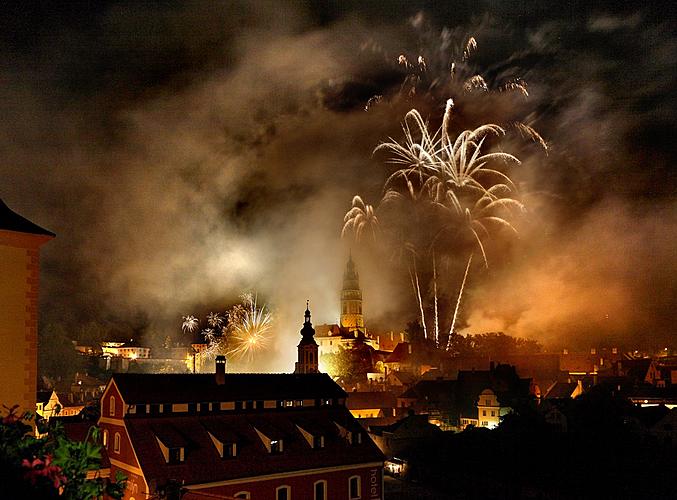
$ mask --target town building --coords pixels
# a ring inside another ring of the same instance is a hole
[[[376,425],[370,426],[369,433],[376,444],[388,459],[395,457],[406,457],[409,452],[421,447],[426,443],[433,443],[441,437],[442,431],[439,427],[430,423],[426,415],[417,415],[411,412],[408,415],[401,419],[388,425],[384,425],[380,426]]]
[[[0,199],[0,365],[3,371],[3,380],[0,386],[0,403],[9,407],[18,404],[21,411],[36,411],[37,369],[39,268],[40,247],[54,237],[53,233],[40,227],[9,209],[4,202]]]
[[[382,478],[383,456],[345,406],[346,393],[325,374],[225,374],[225,360],[217,360],[217,374],[114,374],[103,396],[99,423],[110,462],[112,477],[118,469],[128,477],[125,500],[149,498],[172,483],[181,484],[186,491],[243,498],[279,500],[296,498],[313,500],[382,499]]]
[[[315,339],[319,346],[319,353],[320,357],[327,354],[337,354],[342,349],[350,349],[357,343],[365,343],[377,351],[379,348],[378,341],[368,333],[364,322],[362,293],[359,283],[359,275],[351,255],[349,257],[343,277],[343,283],[340,295],[340,318],[338,324],[323,324],[316,327]]]
[[[141,344],[133,339],[128,340],[130,341],[119,342],[111,341],[102,342],[101,346],[104,357],[120,357],[132,360],[141,359],[146,359],[150,357],[150,348]]]
[[[155,498],[178,486],[186,498],[194,498],[214,496],[265,500],[377,500],[383,497],[383,455],[346,407],[346,394],[328,375],[317,372],[317,351],[309,308],[306,308],[295,374],[227,374],[225,356],[216,356],[216,374],[114,374],[102,397],[99,424],[113,477],[119,470],[128,478],[124,500]]]

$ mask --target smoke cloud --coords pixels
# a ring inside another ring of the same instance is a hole
[[[383,104],[365,112],[364,105],[374,93],[396,92],[402,81],[390,55],[425,52],[444,25],[477,37],[479,66],[496,81],[515,72],[529,83],[530,99],[521,105],[550,146],[550,154],[507,138],[503,148],[519,147],[523,164],[512,171],[530,211],[519,223],[519,238],[499,238],[489,245],[490,270],[473,269],[461,313],[465,331],[501,330],[552,344],[585,345],[595,342],[668,341],[673,337],[675,258],[672,240],[676,229],[673,162],[675,58],[677,49],[673,26],[653,12],[581,9],[580,15],[556,11],[498,22],[506,7],[468,4],[455,13],[423,11],[433,34],[421,43],[407,18],[420,12],[415,6],[403,17],[392,4],[376,7],[311,8],[262,2],[209,6],[191,2],[145,8],[123,3],[59,12],[6,13],[5,26],[27,26],[27,33],[2,38],[2,100],[0,195],[12,208],[58,234],[43,250],[42,321],[76,323],[91,319],[148,317],[148,339],[179,336],[180,315],[226,309],[242,291],[253,290],[276,312],[276,332],[272,348],[248,369],[291,370],[306,298],[310,299],[314,323],[336,322],[341,275],[350,243],[339,238],[344,214],[354,193],[379,198],[386,169],[372,148],[389,136],[396,137],[407,103]],[[417,314],[407,277],[396,264],[365,246],[352,245],[362,280],[368,326],[401,328]],[[451,273],[449,289],[459,286],[461,277]],[[468,256],[462,255],[457,262],[460,274]]]

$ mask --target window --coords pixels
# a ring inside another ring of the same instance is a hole
[[[486,416],[486,410],[483,410],[482,412],[482,416]]]
[[[284,486],[278,487],[276,490],[276,500],[291,500],[291,487],[286,485]]]
[[[168,449],[168,458],[167,463],[173,464],[183,462],[183,459],[182,448],[178,447],[173,447]]]
[[[324,448],[324,444],[325,444],[324,440],[324,436],[320,435],[321,436],[314,436],[313,439],[313,448],[316,449]]]
[[[239,492],[234,495],[234,498],[240,499],[244,499],[248,500],[252,497],[250,497],[250,492],[242,491],[244,492]]]
[[[113,396],[112,395],[109,399],[109,416],[114,416],[115,414],[115,397]]]
[[[284,406],[288,407],[292,407],[294,403],[292,400],[285,400],[284,402]]]
[[[114,436],[114,452],[119,454],[120,452],[120,445],[121,447],[120,440],[121,442],[120,434],[116,432]]]
[[[271,440],[270,443],[270,453],[273,454],[277,454],[282,452],[282,444],[281,440]]]
[[[491,416],[494,417],[495,417],[495,412],[493,409],[491,412]]]
[[[231,458],[236,456],[237,454],[237,448],[236,443],[224,443],[223,450],[223,457],[226,458]]]
[[[108,442],[108,431],[106,430],[103,431],[102,441],[103,447],[107,448]]]
[[[325,480],[321,480],[314,483],[314,500],[326,500],[326,492],[327,488]]]
[[[349,478],[349,500],[357,500],[361,498],[361,493],[360,476],[353,476]]]

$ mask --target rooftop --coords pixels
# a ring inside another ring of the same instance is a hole
[[[224,385],[218,385],[214,374],[138,374],[127,373],[113,375],[113,379],[126,403],[131,404],[223,402],[228,401],[296,399],[345,398],[347,394],[327,375],[322,373],[312,374],[248,374],[226,373]]]
[[[0,230],[12,231],[17,232],[54,237],[55,234],[37,225],[13,211],[0,199]]]
[[[314,409],[311,414],[300,410],[281,413],[271,412],[260,414],[226,414],[199,416],[185,416],[163,419],[155,416],[128,420],[127,427],[141,466],[147,478],[161,481],[171,479],[183,480],[187,484],[197,484],[322,467],[329,467],[383,461],[383,456],[370,439],[365,438],[359,443],[352,444],[341,433],[343,428],[351,432],[364,432],[355,422],[345,407]],[[156,437],[169,447],[183,447],[185,451],[185,461],[167,464]],[[237,447],[236,456],[221,459],[209,433],[217,439],[235,443]],[[270,439],[283,440],[283,452],[270,454],[258,433]],[[313,449],[299,429],[324,436],[324,447]]]

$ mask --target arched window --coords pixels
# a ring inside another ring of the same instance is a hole
[[[327,480],[321,480],[314,483],[314,496],[313,500],[327,500]]]
[[[107,448],[108,442],[108,431],[106,430],[103,431],[102,439],[102,443],[104,448]]]
[[[276,495],[275,499],[278,500],[291,500],[291,487],[287,485],[286,485],[276,488]]]
[[[349,478],[349,500],[359,500],[361,497],[361,491],[360,476],[353,476]]]
[[[114,416],[115,414],[115,398],[114,396],[110,396],[109,401],[109,416]]]
[[[244,499],[248,500],[251,498],[250,493],[251,492],[245,491],[241,491],[243,492],[239,492],[234,495],[234,498],[240,499]]]
[[[114,452],[119,454],[120,452],[120,440],[121,442],[120,434],[116,432],[114,436]]]

